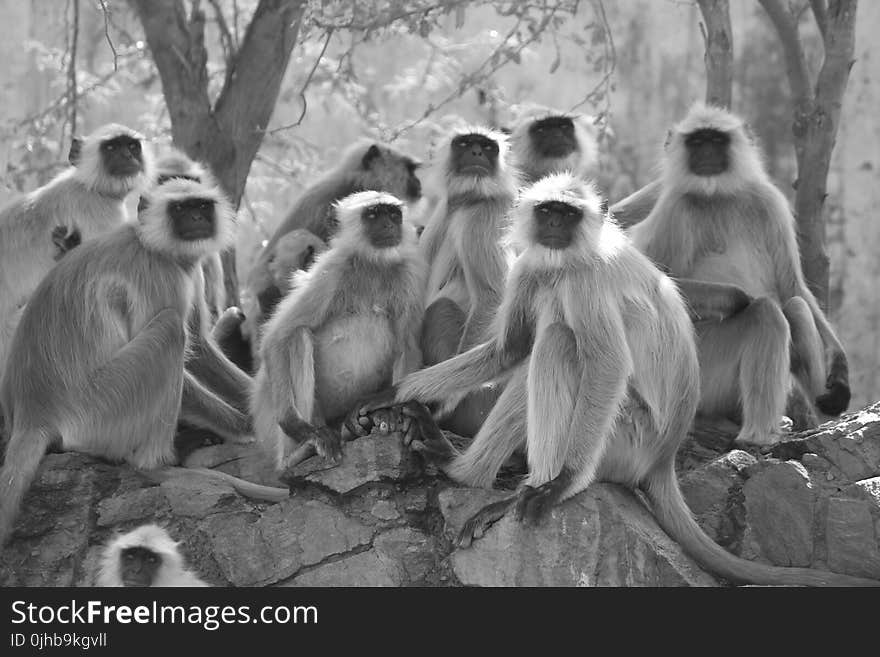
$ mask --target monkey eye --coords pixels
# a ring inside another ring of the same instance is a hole
[[[105,149],[111,151],[115,149],[115,144],[110,143],[106,143],[108,144],[105,144]]]
[[[200,202],[199,208],[206,211],[210,209],[212,205],[209,201],[205,201],[201,203]]]
[[[157,557],[154,555],[152,555],[147,558],[147,561],[152,564],[157,562]]]
[[[372,220],[376,219],[377,215],[376,211],[372,209],[368,211],[367,216],[368,219]]]
[[[132,141],[129,146],[129,150],[133,153],[138,153],[141,151],[141,147],[140,142],[136,141]]]
[[[133,561],[134,559],[134,555],[131,553],[127,553],[124,555],[124,559],[127,561]]]
[[[498,145],[494,142],[490,141],[488,141],[484,144],[484,148],[488,150],[492,150],[493,151],[498,149]]]
[[[537,209],[540,213],[545,215],[550,214],[549,207],[548,209],[546,206],[542,206]]]

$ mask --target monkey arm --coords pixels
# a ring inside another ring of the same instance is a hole
[[[252,432],[252,425],[247,415],[228,404],[201,383],[190,372],[185,372],[182,398],[179,418],[196,426],[208,429],[228,440],[237,441]]]
[[[694,321],[713,319],[720,320],[737,313],[750,304],[753,298],[738,286],[720,283],[709,282],[686,278],[675,278],[674,280],[682,294],[686,299],[690,314]]]
[[[503,255],[494,243],[489,249],[481,249],[485,254],[482,260],[474,258],[463,266],[469,297],[469,310],[458,349],[460,353],[487,339],[487,331],[505,293],[506,265]]]
[[[190,321],[190,356],[185,367],[210,390],[229,402],[241,411],[248,409],[253,383],[251,378],[224,355],[210,334],[206,332],[201,316],[205,309],[205,303],[194,303]]]
[[[645,219],[650,213],[659,198],[662,187],[662,181],[658,179],[653,181],[622,200],[614,204],[611,208],[612,215],[619,225],[625,228],[635,225]]]
[[[392,375],[393,382],[396,383],[408,374],[418,369],[422,363],[422,356],[419,344],[419,338],[421,331],[423,311],[420,304],[411,306],[406,312],[397,318],[395,322],[395,334],[400,345],[400,352],[395,360]]]

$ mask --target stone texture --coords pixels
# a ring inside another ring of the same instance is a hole
[[[342,554],[369,543],[372,537],[371,529],[337,509],[321,502],[295,497],[270,507],[261,515],[254,513],[217,514],[207,519],[204,526],[212,544],[214,555],[221,567],[224,577],[237,586],[263,585],[277,582],[294,574],[302,567],[319,563],[331,556]]]
[[[680,586],[684,585],[713,586],[716,582],[699,568],[657,525],[646,509],[630,492],[620,486],[597,484],[556,508],[539,528],[525,527],[508,514],[489,529],[483,538],[474,542],[469,548],[456,550],[451,557],[455,575],[465,585],[494,586]],[[483,493],[458,489],[441,493],[441,506],[448,509],[447,521],[457,532],[464,508],[471,509],[472,500],[457,502],[463,492],[471,498]],[[482,505],[494,500],[495,494],[483,497]]]
[[[313,457],[296,466],[289,475],[289,480],[293,482],[302,481],[317,484],[340,494],[348,493],[366,484],[400,479],[405,473],[411,458],[404,450],[399,435],[394,434],[386,436],[372,435],[360,438],[346,444],[342,462],[335,466],[320,457]]]
[[[538,528],[524,528],[507,516],[467,549],[454,549],[452,541],[465,520],[487,503],[508,496],[510,492],[458,488],[403,449],[398,436],[370,436],[347,444],[343,464],[333,469],[318,458],[300,465],[292,497],[277,505],[241,498],[227,482],[176,470],[173,477],[157,476],[76,454],[50,454],[44,459],[19,515],[11,542],[0,553],[0,585],[90,586],[104,545],[115,534],[152,521],[164,526],[177,541],[188,565],[214,585],[355,586],[564,585],[712,585],[716,580],[698,568],[657,525],[648,509],[628,490],[615,485],[596,485],[557,508]],[[767,455],[758,450],[730,450],[726,431],[696,432],[680,456],[682,490],[700,525],[724,548],[744,558],[779,564],[793,564],[880,579],[880,464],[876,459],[880,406],[778,444]],[[261,457],[235,446],[218,445],[196,449],[187,462],[274,484],[259,464]]]
[[[815,498],[810,478],[805,468],[796,461],[780,461],[772,460],[755,464],[748,469],[749,478],[743,488],[748,527],[751,535],[760,547],[760,553],[775,565],[807,567],[811,564],[813,553],[813,530]]]
[[[282,486],[275,472],[274,462],[271,456],[263,451],[252,446],[229,443],[224,443],[201,448],[188,455],[184,464],[187,467],[195,468],[199,467],[216,469],[241,478],[269,486]]]

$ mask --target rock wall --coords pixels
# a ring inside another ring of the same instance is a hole
[[[452,540],[466,518],[483,505],[508,493],[457,487],[403,448],[398,436],[370,436],[348,443],[342,465],[331,468],[316,457],[300,465],[293,476],[291,498],[279,504],[261,504],[242,498],[227,484],[192,472],[158,483],[146,474],[74,453],[48,455],[25,501],[13,539],[0,556],[0,584],[7,586],[90,586],[102,545],[116,531],[126,531],[144,522],[159,522],[177,539],[191,567],[214,585],[251,586],[498,586],[521,585],[586,586],[711,586],[723,583],[699,568],[657,525],[637,494],[614,484],[598,484],[558,507],[539,528],[525,528],[506,516],[468,549],[454,549]],[[765,453],[729,450],[729,436],[699,431],[679,452],[680,479],[688,502],[705,531],[732,553],[761,562],[811,567],[880,579],[880,407],[878,403],[837,423],[790,438]],[[187,463],[212,467],[272,484],[271,468],[259,455],[226,445],[199,449]]]

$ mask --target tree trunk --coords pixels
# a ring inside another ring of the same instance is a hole
[[[231,56],[223,88],[213,106],[208,94],[207,53],[204,41],[205,16],[198,0],[192,1],[192,13],[188,18],[182,0],[128,0],[138,15],[160,76],[164,95],[171,119],[173,142],[188,155],[209,165],[236,207],[240,202],[252,162],[259,148],[276,103],[282,80],[298,35],[307,0],[260,0],[238,51]],[[223,254],[227,305],[238,304],[238,286],[233,250]]]
[[[824,60],[814,89],[811,84],[805,56],[799,36],[796,17],[792,13],[789,5],[778,0],[759,0],[776,28],[784,49],[793,100],[793,130],[798,170],[795,205],[803,271],[808,284],[822,306],[827,309],[828,301],[829,264],[825,239],[825,218],[823,212],[830,161],[838,130],[843,96],[853,62],[857,0],[832,0],[826,5],[824,0],[814,0],[810,3],[824,43]]]
[[[697,0],[705,23],[704,37],[705,41],[705,53],[704,57],[707,75],[706,103],[730,109],[732,98],[733,64],[733,41],[728,0]]]

